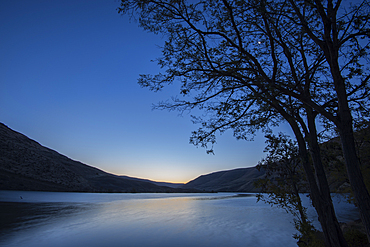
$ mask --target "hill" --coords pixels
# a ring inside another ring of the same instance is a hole
[[[55,151],[45,147],[33,140],[22,134],[12,130],[0,122],[0,190],[26,190],[49,191],[65,191],[88,192],[183,192],[184,190],[164,186],[160,186],[149,180],[144,180],[110,174],[101,170],[71,159]]]
[[[45,147],[24,135],[15,131],[0,122],[0,190],[21,190],[54,191],[102,192],[229,192],[260,192],[254,185],[254,181],[265,176],[265,171],[258,171],[256,167],[244,168],[216,172],[200,176],[185,184],[177,184],[158,182],[126,176],[119,176],[105,172],[101,170],[71,159],[51,149]],[[343,160],[339,138],[334,138],[329,141],[321,144],[323,160],[326,165],[326,171],[330,187],[332,192],[351,192]],[[358,148],[366,185],[370,188],[370,129],[366,128],[356,134],[356,144]]]
[[[215,172],[210,174],[200,176],[181,187],[184,188],[192,188],[203,191],[228,192],[260,192],[254,185],[254,181],[265,176],[265,171],[258,171],[256,167],[252,167],[250,168],[242,168],[224,171]]]
[[[241,168],[232,170],[216,172],[201,176],[185,184],[182,188],[194,188],[202,191],[229,192],[258,192],[261,190],[254,187],[254,181],[265,176],[265,171],[258,171],[256,167],[252,167],[250,168]],[[331,192],[340,192],[349,193],[351,191],[340,143],[340,139],[337,137],[329,140],[321,144],[321,149],[324,166]],[[364,129],[358,130],[355,134],[356,144],[363,174],[365,183],[369,189],[370,187],[370,128],[365,125]],[[309,187],[303,188],[301,192],[309,192]]]
[[[121,175],[120,177],[123,178],[137,181],[148,182],[159,186],[163,186],[173,188],[183,188],[181,187],[185,184],[183,183],[178,183],[162,182],[153,181],[148,179],[144,179],[132,177],[126,176]]]

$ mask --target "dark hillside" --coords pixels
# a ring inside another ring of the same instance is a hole
[[[55,151],[45,147],[23,135],[15,131],[0,123],[0,190],[31,190],[54,191],[105,192],[173,192],[176,190],[168,187],[158,186],[149,182],[125,178],[110,174],[98,169],[73,160]]]
[[[184,185],[183,188],[193,188],[201,190],[220,192],[258,192],[261,190],[254,187],[254,181],[264,177],[265,173],[264,171],[258,171],[256,167],[252,167],[250,168],[242,168],[226,171],[222,171],[200,176]],[[321,144],[322,157],[325,165],[329,185],[332,192],[350,192],[350,185],[348,180],[339,138],[334,138]],[[370,190],[370,128],[364,128],[356,133],[355,134],[357,149],[361,164],[365,183]],[[310,191],[306,187],[305,192]]]
[[[346,169],[343,155],[339,138],[334,138],[322,144],[321,145],[322,156],[326,167],[326,169],[328,180],[330,187],[333,192],[342,192],[347,193],[351,191]],[[370,189],[370,130],[369,126],[355,132],[356,147],[358,156],[360,160],[361,169],[363,174],[364,181],[368,189]]]
[[[225,171],[221,171],[201,176],[185,184],[182,188],[194,188],[200,190],[220,192],[257,192],[260,190],[254,187],[254,181],[258,179],[263,177],[265,173],[264,171],[259,171],[254,167],[249,168],[242,168],[231,170]]]

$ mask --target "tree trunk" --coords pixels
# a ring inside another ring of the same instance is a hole
[[[323,219],[326,223],[328,234],[327,234],[330,239],[327,240],[334,246],[347,246],[347,244],[337,219],[335,213],[330,193],[330,189],[328,184],[327,179],[323,165],[320,151],[320,147],[317,140],[317,134],[315,121],[315,117],[312,108],[306,107],[308,128],[309,128],[309,143],[311,156],[312,158],[319,189],[320,196],[319,197],[322,202],[321,204],[324,212]]]
[[[290,115],[276,102],[274,98],[269,98],[270,101],[268,101],[283,117],[289,124],[293,131],[297,140],[299,149],[299,153],[302,163],[304,169],[309,183],[311,195],[312,203],[318,215],[319,221],[322,227],[325,239],[326,246],[331,247],[346,247],[348,246],[344,238],[335,215],[330,195],[330,193],[321,194],[320,190],[317,184],[315,176],[310,162],[309,155],[308,150],[307,152],[306,142],[301,130],[298,125],[297,119]],[[325,173],[320,173],[320,168],[317,173],[321,177],[322,175],[325,176]],[[312,134],[316,134],[316,128],[315,130]],[[321,160],[320,163],[322,165]],[[324,182],[321,183],[325,184]],[[325,179],[326,182],[326,176]]]
[[[322,227],[325,239],[326,246],[331,247],[346,247],[348,246],[346,242],[340,229],[338,221],[337,221],[329,193],[329,199],[326,192],[326,196],[321,193],[319,188],[316,182],[316,179],[310,163],[305,141],[300,129],[294,120],[287,119],[296,137],[298,144],[299,148],[299,152],[305,172],[306,173],[310,188],[312,202],[317,212],[319,221]]]
[[[360,167],[360,163],[356,151],[352,125],[352,117],[348,102],[345,85],[345,83],[340,71],[337,57],[333,55],[334,51],[331,54],[331,59],[329,63],[334,82],[335,89],[338,99],[338,110],[339,124],[335,124],[339,131],[343,153],[346,165],[348,176],[356,201],[360,211],[362,221],[366,229],[368,240],[370,243],[370,195],[365,185]]]
[[[292,183],[293,190],[294,194],[297,198],[297,206],[300,216],[300,218],[301,224],[307,226],[309,223],[308,219],[303,207],[302,202],[299,191],[296,185],[296,183]],[[295,179],[291,178],[292,181]]]
[[[370,243],[370,198],[369,193],[364,182],[362,173],[360,167],[359,159],[358,159],[355,147],[355,142],[353,134],[352,125],[352,121],[342,121],[346,119],[351,118],[350,113],[349,115],[342,110],[340,113],[342,126],[339,128],[339,132],[341,140],[342,148],[346,164],[347,171],[352,190],[354,194],[358,207],[360,211],[362,221],[366,229],[368,240]]]

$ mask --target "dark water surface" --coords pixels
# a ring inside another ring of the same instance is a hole
[[[291,237],[296,232],[292,224],[293,218],[283,210],[275,207],[271,207],[262,202],[256,203],[255,195],[247,196],[241,196],[235,193],[201,194],[108,194],[41,192],[0,191],[0,246],[38,246],[42,247],[51,246],[59,247],[70,246],[192,246],[296,246],[296,240]],[[334,199],[339,220],[346,221],[356,219],[360,216],[353,206],[346,203],[338,197]],[[314,210],[310,207],[308,212],[315,225],[319,227]],[[303,197],[307,206],[310,206],[307,198]]]

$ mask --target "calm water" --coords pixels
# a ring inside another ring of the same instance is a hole
[[[281,209],[267,205],[262,202],[257,203],[254,195],[247,197],[232,193],[204,194],[106,194],[4,191],[0,191],[0,246],[30,247],[35,246],[41,247],[82,246],[181,246],[236,246],[296,246],[296,240],[291,237],[296,232],[292,224],[292,217]],[[353,206],[346,203],[338,198],[334,199],[339,220],[346,221],[359,218],[359,214]],[[314,210],[311,207],[308,212],[315,225],[319,227]],[[308,199],[304,197],[305,203],[309,205]]]

